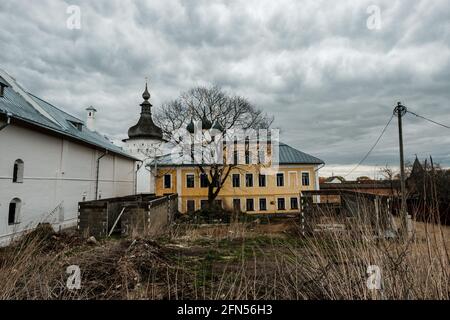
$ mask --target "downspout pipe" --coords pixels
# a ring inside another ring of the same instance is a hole
[[[11,118],[12,114],[8,112],[7,114],[6,112],[6,119],[7,117],[6,123],[0,126],[0,131],[4,129],[5,128],[10,125],[11,121]]]
[[[320,186],[318,174],[320,169],[324,168],[325,167],[325,163],[324,163],[320,165],[313,171],[315,171],[316,183],[316,190],[320,190]]]
[[[96,177],[95,195],[95,199],[98,200],[98,196],[99,182],[99,171],[100,167],[99,167],[101,159],[108,154],[108,150],[105,150],[105,151],[101,156],[97,158],[97,162]]]
[[[323,164],[318,166],[315,170],[316,186],[315,190],[320,190],[320,180],[318,174],[319,174],[319,170],[326,166],[324,162]],[[318,195],[316,199],[317,202],[320,203],[320,195]]]

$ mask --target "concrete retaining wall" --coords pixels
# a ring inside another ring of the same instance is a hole
[[[139,235],[153,235],[162,232],[164,228],[172,222],[174,216],[177,211],[177,194],[158,197],[153,194],[139,194],[139,195],[85,202],[79,203],[79,207],[78,228],[83,235],[88,236],[102,237],[107,236],[114,226],[114,233],[124,236]]]

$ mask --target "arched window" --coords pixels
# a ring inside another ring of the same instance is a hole
[[[8,223],[8,225],[12,225],[16,224],[20,222],[19,218],[20,218],[21,201],[19,198],[15,198],[10,202],[9,206]]]
[[[24,163],[21,159],[17,159],[14,164],[13,171],[13,183],[21,183],[23,182],[24,168]]]

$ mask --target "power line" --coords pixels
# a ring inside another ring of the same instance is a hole
[[[392,120],[394,116],[394,114],[392,114],[389,120],[381,132],[379,136],[376,141],[370,149],[357,165],[349,172],[342,177],[345,177],[349,175],[357,169],[367,158],[374,149],[381,139]]]
[[[406,111],[409,113],[410,113],[415,116],[423,119],[433,123],[437,125],[441,126],[445,128],[450,129],[450,127],[441,123],[435,121],[425,117],[417,114],[409,110]]]

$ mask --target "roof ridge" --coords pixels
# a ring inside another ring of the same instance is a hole
[[[279,146],[284,146],[292,150],[291,152],[294,152],[301,155],[311,159],[311,163],[324,163],[324,161],[310,154],[300,150],[292,146],[287,144],[280,141],[279,144]],[[295,163],[297,162],[292,160],[292,159],[289,161],[282,161],[280,157],[280,164],[283,163]],[[302,163],[305,161],[301,160],[303,161],[299,161],[298,163]],[[280,151],[280,155],[281,157],[281,153]]]
[[[22,99],[39,113],[50,121],[58,125],[62,125],[56,119],[45,110],[29,96],[29,94],[16,79],[12,77],[4,70],[0,68],[0,75],[7,83],[15,93],[22,97]]]
[[[69,116],[78,120],[83,123],[84,123],[84,121],[77,117],[57,107],[53,104],[39,97],[32,93],[28,92],[26,92],[30,95],[38,99],[52,107],[60,112],[61,112]]]

